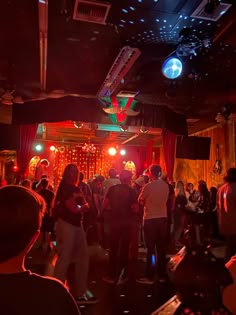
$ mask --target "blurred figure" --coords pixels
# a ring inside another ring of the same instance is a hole
[[[33,188],[32,187],[32,183],[30,179],[24,179],[21,183],[20,185],[29,189]]]
[[[79,172],[79,177],[78,186],[81,190],[82,191],[86,201],[88,203],[89,207],[88,211],[84,213],[83,214],[83,219],[82,217],[83,225],[84,229],[86,233],[87,239],[88,241],[88,237],[87,233],[93,229],[96,223],[96,211],[95,211],[92,199],[92,193],[89,185],[84,182],[84,174],[81,172]]]
[[[41,232],[39,239],[39,247],[43,248],[45,245],[49,251],[51,249],[50,245],[52,240],[52,236],[54,232],[54,222],[52,216],[52,208],[54,204],[54,200],[55,196],[54,192],[52,191],[48,188],[49,184],[48,179],[44,178],[40,180],[40,186],[39,184],[40,189],[37,193],[42,196],[46,203],[46,211],[42,221]]]
[[[104,235],[103,214],[103,202],[104,198],[103,191],[103,183],[105,179],[102,175],[99,175],[95,177],[95,178],[90,184],[92,195],[93,204],[95,209],[96,215],[97,237],[98,242],[103,245]]]
[[[129,250],[130,240],[130,235],[131,223],[133,219],[133,214],[138,212],[137,196],[131,186],[132,173],[127,170],[123,170],[120,175],[121,184],[113,185],[108,191],[104,201],[104,208],[109,210],[111,213],[110,242],[109,261],[109,266],[108,277],[104,277],[103,280],[109,283],[116,283],[118,280],[120,284],[127,281],[127,271]]]
[[[56,227],[56,233],[58,257],[55,267],[54,275],[63,282],[67,279],[70,292],[79,304],[93,304],[97,302],[95,298],[91,293],[87,291],[87,281],[89,261],[88,250],[85,234],[81,220],[83,212],[88,210],[88,205],[81,191],[77,186],[78,176],[78,167],[74,164],[68,164],[65,169],[55,199],[54,216],[57,220]]]
[[[198,187],[198,192],[199,196],[196,204],[198,211],[202,212],[200,213],[205,213],[209,212],[210,200],[210,196],[209,191],[207,187],[205,182],[204,181],[200,181]]]
[[[236,168],[229,168],[226,175],[225,180],[225,184],[219,188],[217,195],[217,207],[218,221],[220,234],[224,236],[226,241],[227,249],[226,259],[228,259],[236,253],[236,206],[235,208],[236,202]]]
[[[170,243],[171,239],[171,233],[173,229],[172,224],[173,226],[174,221],[173,218],[175,206],[175,193],[173,185],[170,184],[166,173],[162,173],[162,178],[167,184],[169,189],[169,193],[167,203],[168,224],[168,243]]]
[[[101,222],[101,233],[100,231],[102,241],[102,245],[104,248],[108,248],[109,241],[110,227],[110,215],[111,215],[110,211],[108,211],[104,209],[102,209],[103,212],[100,220]],[[103,185],[102,183],[103,195],[103,200],[104,200],[109,189],[109,188],[113,186],[121,183],[119,178],[117,178],[117,173],[115,169],[113,168],[111,168],[108,173],[109,177],[108,179],[104,180]]]
[[[184,183],[182,181],[178,181],[176,185],[175,207],[174,214],[174,228],[173,235],[174,241],[176,246],[181,246],[180,240],[183,233],[185,224],[186,212],[187,199],[185,193],[184,187]]]
[[[39,182],[43,175],[47,175],[48,173],[48,168],[50,164],[50,162],[46,159],[41,159],[38,164],[35,171],[35,178],[36,182]]]
[[[139,239],[143,243],[144,243],[143,236],[143,232],[141,228],[142,227],[143,209],[143,205],[139,204],[138,207],[138,212],[133,215],[133,218],[131,222],[130,246],[129,255],[129,259],[132,261],[137,261],[138,257]],[[135,181],[132,186],[136,194],[137,198],[137,200],[140,194],[142,189],[145,185],[146,184],[145,179],[143,175],[140,175]]]
[[[168,237],[167,238],[168,228],[168,221],[167,204],[169,193],[169,188],[166,182],[161,179],[161,166],[154,164],[149,167],[151,182],[145,185],[142,190],[138,199],[140,203],[144,205],[144,233],[147,250],[146,267],[146,272],[145,277],[137,280],[137,282],[145,284],[153,284],[157,267],[157,272],[160,280],[165,279],[166,273],[166,253]]]
[[[214,239],[219,238],[219,231],[217,213],[217,188],[215,187],[211,187],[209,193],[210,203],[209,208],[210,206],[210,223],[212,231],[212,235]]]
[[[120,184],[120,179],[117,178],[117,173],[115,169],[113,168],[109,170],[109,178],[105,180],[104,179],[103,186],[103,192],[104,198],[105,198],[108,191],[110,187],[115,185]]]
[[[80,315],[79,310],[74,300],[65,287],[60,282],[48,277],[44,277],[26,270],[24,265],[25,257],[32,247],[39,234],[42,219],[45,209],[45,203],[42,197],[37,194],[33,191],[19,185],[15,186],[11,185],[0,189],[0,252],[0,304],[1,314],[9,314],[40,315],[44,314],[57,315]]]
[[[198,197],[198,193],[194,188],[193,184],[191,183],[187,183],[185,193],[187,200],[187,204],[186,208],[190,211],[196,211],[196,204]]]

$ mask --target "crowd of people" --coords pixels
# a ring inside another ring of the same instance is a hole
[[[5,301],[4,307],[10,307],[8,295],[13,284],[22,288],[17,300],[19,306],[29,311],[33,307],[34,299],[28,304],[25,302],[24,295],[28,296],[33,286],[44,292],[39,299],[50,299],[49,309],[58,309],[49,314],[79,314],[78,304],[94,304],[99,301],[88,289],[89,256],[88,243],[90,238],[109,251],[109,259],[107,273],[102,279],[109,284],[122,284],[129,280],[129,264],[138,260],[139,245],[146,248],[146,265],[143,277],[137,279],[137,283],[150,285],[157,281],[166,281],[167,277],[166,270],[168,249],[173,246],[177,249],[184,244],[185,233],[196,223],[201,229],[204,238],[196,240],[210,242],[215,239],[223,239],[227,247],[226,260],[236,253],[236,212],[234,208],[236,201],[236,168],[229,169],[223,185],[217,190],[216,186],[208,189],[205,180],[200,180],[196,190],[191,182],[185,185],[181,180],[169,184],[167,175],[162,173],[161,167],[155,164],[151,165],[148,172],[134,179],[130,171],[122,170],[118,177],[115,169],[110,169],[107,180],[100,174],[88,183],[84,183],[84,177],[75,164],[67,164],[58,188],[55,193],[48,177],[42,173],[40,179],[34,184],[26,178],[18,185],[11,185],[0,188],[0,293],[4,292],[4,297],[0,302]],[[56,241],[57,260],[54,271],[54,280],[33,274],[24,268],[24,259],[38,237],[37,247],[51,251],[52,242]],[[51,298],[50,290],[56,290],[56,300]],[[65,283],[70,293],[60,284]],[[42,314],[41,308],[37,313],[34,309],[34,314]]]

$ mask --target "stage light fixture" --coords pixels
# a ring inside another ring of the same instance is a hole
[[[13,171],[16,172],[18,171],[18,166],[16,165],[13,166]]]
[[[181,75],[183,67],[182,63],[180,59],[175,57],[170,57],[165,60],[162,66],[162,72],[165,77],[169,79],[175,79],[179,77]]]
[[[140,133],[145,134],[149,131],[148,130],[145,126],[140,126],[140,130],[139,128]]]
[[[56,149],[57,148],[53,145],[50,146],[50,151],[54,152]]]
[[[83,128],[84,124],[82,122],[78,121],[74,121],[74,127],[79,129]]]
[[[108,150],[108,154],[111,156],[115,156],[117,153],[117,152],[116,148],[112,147],[111,146]]]
[[[120,151],[120,155],[124,156],[125,154],[126,156],[126,150],[122,149]]]
[[[128,130],[128,126],[126,125],[120,125],[120,130],[124,132],[127,132]]]
[[[39,152],[43,150],[43,146],[41,144],[37,144],[36,146],[35,144],[35,150]]]

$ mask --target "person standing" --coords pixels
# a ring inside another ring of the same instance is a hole
[[[168,236],[168,221],[167,204],[169,193],[169,188],[166,182],[161,179],[162,170],[160,166],[156,164],[152,164],[149,168],[151,182],[144,186],[138,198],[139,203],[144,204],[144,235],[147,249],[146,268],[146,276],[137,280],[137,282],[145,284],[153,284],[156,271],[156,266],[159,279],[160,280],[164,279],[166,274],[166,252]]]
[[[127,281],[127,269],[129,254],[130,238],[130,234],[131,226],[133,218],[133,214],[138,213],[138,208],[137,197],[135,192],[131,185],[132,173],[127,170],[123,170],[120,175],[120,179],[121,183],[113,186],[108,190],[106,197],[104,201],[104,209],[108,209],[111,213],[110,218],[110,240],[109,263],[109,267],[108,276],[103,278],[103,280],[109,283],[116,283],[118,280],[120,284]]]
[[[46,246],[49,251],[51,249],[50,244],[52,240],[52,236],[54,233],[54,224],[52,216],[52,209],[54,201],[55,195],[53,191],[49,189],[48,190],[49,182],[46,178],[44,178],[40,180],[40,185],[38,185],[42,188],[38,191],[38,194],[42,196],[46,203],[46,211],[42,221],[41,232],[39,239],[39,246],[43,248],[45,243]]]
[[[226,241],[227,249],[226,259],[230,259],[236,252],[236,168],[228,168],[227,174],[225,178],[225,184],[219,188],[217,195],[217,209],[219,229],[220,234],[224,237]]]
[[[26,256],[31,249],[38,237],[42,220],[46,206],[42,197],[35,192],[22,186],[10,185],[0,189],[0,253],[0,314],[5,315],[21,314],[28,315],[48,315],[79,315],[81,314],[77,305],[71,295],[61,282],[49,277],[44,277],[37,274],[33,273],[25,268],[25,262]]]
[[[109,178],[105,180],[104,179],[103,186],[103,192],[104,198],[105,198],[108,191],[110,187],[121,183],[119,178],[117,178],[117,173],[115,169],[113,168],[111,169],[110,169],[108,173],[109,173]]]
[[[54,216],[56,220],[56,233],[58,257],[55,267],[54,276],[63,282],[68,281],[68,286],[71,293],[79,304],[93,304],[97,302],[97,299],[87,289],[87,281],[89,262],[88,248],[86,240],[85,234],[81,220],[83,212],[87,210],[88,206],[84,197],[81,191],[77,186],[78,176],[78,167],[74,164],[68,164],[65,169],[56,196],[55,201]]]
[[[185,193],[184,187],[184,183],[182,181],[178,181],[176,185],[176,196],[175,200],[174,217],[174,228],[173,235],[175,246],[181,246],[180,240],[183,233],[186,219],[186,211],[187,199]]]

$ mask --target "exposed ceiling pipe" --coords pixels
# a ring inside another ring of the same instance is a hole
[[[127,143],[137,138],[140,134],[136,134],[132,136],[121,143],[122,145]]]
[[[46,84],[47,64],[47,54],[48,26],[48,0],[38,0],[38,9],[39,21],[39,25],[40,55],[40,80],[41,88],[46,91]]]
[[[220,39],[223,35],[235,22],[236,21],[232,19],[232,20],[229,21],[223,28],[219,33],[217,33],[213,40],[214,43]]]

